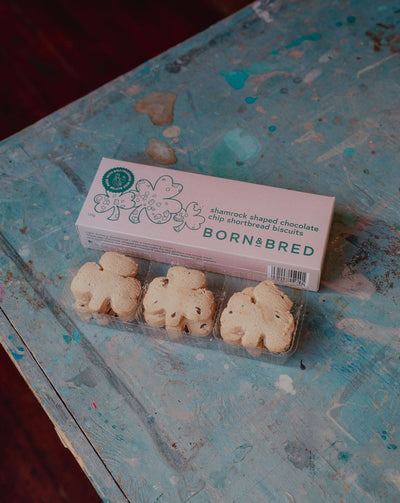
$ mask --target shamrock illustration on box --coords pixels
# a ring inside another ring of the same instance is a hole
[[[135,202],[136,206],[129,216],[129,220],[133,223],[139,223],[143,211],[151,222],[158,224],[163,224],[169,221],[173,214],[179,213],[182,207],[181,202],[175,198],[183,189],[182,185],[174,182],[171,176],[166,175],[159,178],[153,186],[149,180],[145,179],[139,180],[136,184],[136,189]]]
[[[129,170],[120,167],[107,171],[103,178],[103,183],[106,193],[98,194],[94,197],[95,206],[94,210],[98,213],[110,213],[107,219],[113,221],[119,220],[122,210],[132,210],[128,217],[131,223],[138,224],[146,217],[155,224],[165,224],[172,219],[179,224],[172,227],[177,233],[186,227],[191,230],[198,230],[206,219],[201,214],[201,206],[193,200],[184,208],[182,202],[175,198],[183,191],[183,185],[174,182],[172,176],[164,175],[157,179],[154,185],[147,179],[140,179],[133,188],[134,180],[133,174]]]
[[[174,221],[179,222],[181,223],[173,228],[176,232],[180,232],[185,226],[192,230],[198,230],[204,222],[205,218],[201,215],[201,208],[197,202],[190,202],[185,209],[183,209],[174,216]]]
[[[121,209],[132,209],[135,205],[135,194],[129,191],[121,194],[113,194],[109,195],[105,194],[99,194],[94,197],[94,201],[96,204],[94,210],[98,213],[103,213],[111,211],[111,214],[107,218],[108,220],[115,221],[119,219]]]

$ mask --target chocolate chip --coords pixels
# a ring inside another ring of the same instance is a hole
[[[162,286],[166,286],[169,282],[169,281],[166,277],[164,280],[163,278],[162,285]]]
[[[201,314],[201,309],[198,307],[195,308],[197,314]]]
[[[171,314],[171,318],[174,318],[176,316],[176,312],[175,312]]]
[[[251,297],[251,303],[255,304],[256,302],[255,298],[253,297]]]
[[[206,327],[206,323],[204,323],[200,325],[200,329],[202,329]]]

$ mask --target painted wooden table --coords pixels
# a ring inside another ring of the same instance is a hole
[[[399,156],[400,106],[400,10],[397,2],[329,1],[259,1],[199,35],[0,143],[0,254],[0,340],[105,502],[164,502],[394,502],[400,500],[400,428],[399,411],[400,326],[400,179]],[[336,209],[320,292],[308,294],[307,314],[299,350],[284,366],[226,354],[216,350],[151,339],[139,329],[132,333],[86,324],[75,319],[60,301],[70,270],[89,254],[80,244],[74,224],[101,157],[155,164],[177,160],[173,168],[328,195],[336,196]],[[156,125],[156,115],[167,106],[168,125]],[[155,96],[166,100],[154,111]]]

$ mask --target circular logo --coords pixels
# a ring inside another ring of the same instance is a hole
[[[134,183],[134,176],[131,171],[125,168],[121,167],[117,167],[107,171],[104,175],[102,179],[102,183],[104,187],[107,191],[118,193],[127,191]]]

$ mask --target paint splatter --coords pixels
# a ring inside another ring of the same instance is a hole
[[[400,329],[396,327],[387,327],[378,325],[361,319],[353,318],[345,318],[337,322],[336,327],[345,333],[352,336],[359,337],[378,342],[382,344],[391,344],[395,342],[400,342]]]
[[[321,35],[318,33],[312,33],[312,34],[300,37],[295,40],[291,43],[286,46],[286,49],[299,46],[304,42],[307,41],[317,41],[321,39]]]
[[[327,63],[336,57],[340,54],[340,51],[337,49],[333,49],[328,51],[319,57],[318,62],[323,63]]]
[[[383,466],[384,462],[383,460],[379,458],[376,454],[371,454],[369,457],[370,461],[376,466]]]
[[[326,287],[336,292],[345,294],[361,300],[369,300],[376,291],[374,284],[367,278],[363,275],[358,273],[351,273],[347,268],[339,278],[329,281],[322,281],[322,284]]]
[[[177,96],[175,92],[151,92],[143,98],[136,101],[134,107],[135,111],[143,114],[147,114],[154,125],[166,126],[173,123],[173,119],[174,107]]]
[[[289,441],[285,447],[285,451],[288,459],[296,468],[300,469],[309,468],[313,468],[314,464],[314,456],[311,451],[298,441]]]
[[[236,90],[243,89],[247,80],[249,76],[250,75],[246,72],[242,70],[237,70],[235,69],[231,71],[226,73],[222,71],[222,74],[227,82],[232,88]]]
[[[253,3],[252,7],[258,17],[263,20],[267,23],[271,23],[273,21],[272,17],[270,13],[266,8],[262,8],[261,5],[262,4],[261,0],[257,0],[257,1]]]
[[[128,95],[132,95],[137,94],[141,91],[141,87],[140,84],[133,84],[131,85],[125,89],[125,93]]]
[[[169,138],[173,138],[178,137],[181,133],[181,129],[177,126],[171,126],[163,131],[163,136]]]
[[[77,343],[79,344],[81,341],[80,333],[79,333],[78,329],[76,329],[74,335],[73,340]]]
[[[95,374],[93,370],[88,367],[75,376],[73,378],[66,381],[68,383],[72,383],[77,387],[81,387],[83,384],[87,387],[92,388],[96,387],[97,383],[98,382]]]
[[[277,129],[275,125],[270,125],[272,126],[268,126],[270,127],[268,128],[270,132],[273,132],[277,130],[275,129]]]
[[[400,472],[397,470],[391,469],[384,471],[384,479],[388,481],[395,485],[400,492]]]
[[[303,55],[304,53],[305,52],[297,49],[293,49],[289,54],[289,57],[293,59],[300,59]]]
[[[343,152],[344,152],[345,155],[349,156],[353,156],[354,154],[354,149],[352,148],[345,148]]]
[[[257,102],[258,97],[246,97],[245,100],[245,102],[249,104],[253,104],[256,100]]]
[[[229,149],[235,154],[238,160],[242,162],[246,162],[258,153],[260,149],[260,146],[256,139],[252,136],[245,134],[241,128],[237,128],[227,132],[224,137],[224,142]]]
[[[13,356],[14,360],[18,361],[22,359],[23,359],[24,355],[24,348],[22,347],[16,347],[16,351],[10,350],[11,355]]]
[[[93,399],[92,402],[92,407],[95,409],[97,409],[97,405],[95,401]]]
[[[176,164],[177,160],[174,149],[166,142],[153,137],[148,140],[146,151],[150,158],[154,160],[156,163],[164,165],[171,165]]]
[[[295,395],[296,391],[293,386],[293,381],[291,377],[285,374],[281,375],[280,375],[278,380],[275,384],[275,387],[288,394]]]
[[[293,141],[292,144],[301,143],[305,143],[309,141],[311,141],[324,142],[324,138],[322,134],[318,133],[316,133],[314,129],[310,129],[303,135]]]
[[[322,70],[318,69],[313,69],[304,76],[303,82],[307,84],[310,84],[320,76],[322,72]]]
[[[352,455],[352,454],[346,451],[340,451],[338,454],[338,460],[343,462],[346,463],[351,459]]]

